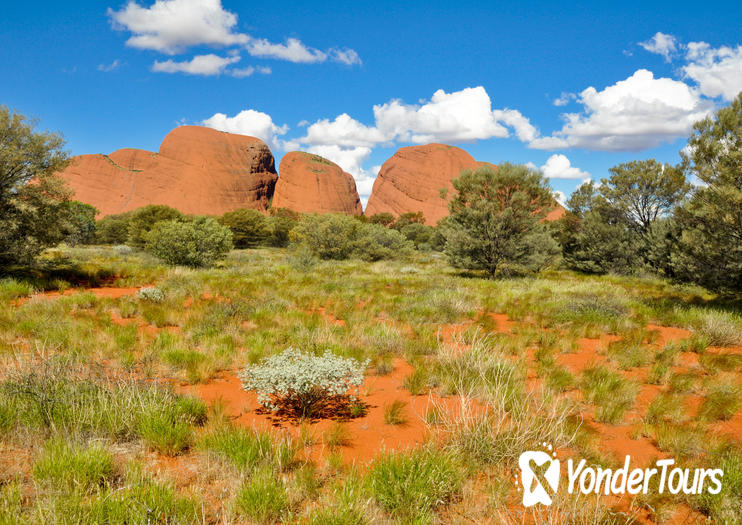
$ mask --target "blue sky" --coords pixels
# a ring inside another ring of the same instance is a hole
[[[602,2],[564,5],[560,2],[500,2],[416,3],[286,2],[256,3],[233,0],[141,0],[129,2],[5,2],[0,35],[0,103],[39,119],[42,127],[63,132],[72,154],[107,153],[124,146],[156,151],[165,134],[178,124],[202,124],[266,139],[278,161],[287,150],[300,149],[323,154],[353,174],[365,202],[378,167],[401,146],[431,142],[458,144],[480,161],[530,163],[545,171],[555,189],[567,194],[588,177],[599,181],[611,166],[632,159],[652,157],[675,164],[693,121],[724,105],[742,89],[742,8],[731,2]]]

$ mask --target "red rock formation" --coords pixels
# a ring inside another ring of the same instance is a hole
[[[103,216],[132,210],[148,204],[166,204],[185,213],[219,215],[238,208],[252,208],[265,211],[269,204],[277,178],[272,154],[266,144],[258,138],[226,133],[203,127],[183,126],[172,130],[162,142],[159,153],[133,149],[121,149],[109,155],[82,155],[74,158],[72,163],[60,174],[75,192],[74,198],[97,207]]]
[[[400,149],[388,160],[383,165],[374,183],[372,193],[364,214],[371,216],[378,213],[389,212],[398,215],[409,212],[423,212],[427,224],[435,225],[438,220],[448,215],[448,202],[454,192],[451,181],[459,176],[462,170],[478,168],[478,162],[462,149],[442,144],[428,144],[430,145],[406,147]]]
[[[273,208],[287,208],[298,212],[315,213],[344,213],[352,215],[362,215],[362,207],[353,177],[334,163],[320,156],[303,152],[290,152],[282,158],[279,168],[279,176],[272,202]]]

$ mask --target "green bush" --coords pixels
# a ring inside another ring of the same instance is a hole
[[[64,203],[63,208],[66,218],[65,237],[64,242],[72,246],[80,244],[91,244],[95,242],[96,238],[96,228],[95,215],[100,212],[93,206],[77,201],[69,201]]]
[[[96,242],[102,244],[123,245],[128,241],[129,233],[129,224],[132,213],[130,212],[106,216],[96,222]]]
[[[169,264],[196,267],[210,266],[217,260],[224,257],[232,248],[232,233],[228,228],[219,224],[215,219],[206,217],[199,217],[189,222],[173,221],[158,222],[147,235],[145,249],[150,253]]]
[[[264,244],[270,234],[269,224],[265,216],[258,211],[253,209],[238,209],[224,214],[219,219],[219,223],[229,228],[232,233],[234,247],[240,249],[251,248]]]
[[[358,235],[354,243],[353,255],[361,259],[368,261],[375,261],[385,259],[391,259],[409,254],[411,250],[411,245],[402,234],[395,230],[386,228],[376,224],[362,224],[358,231]]]
[[[128,225],[127,244],[134,247],[143,248],[147,242],[148,234],[158,222],[169,221],[180,221],[185,217],[177,210],[168,206],[162,205],[148,205],[134,210],[128,217]]]
[[[296,227],[291,232],[292,241],[305,245],[320,258],[342,260],[352,256],[355,246],[354,240],[357,238],[361,223],[352,217],[341,214],[310,214],[302,216]]]
[[[284,208],[272,208],[270,211],[270,216],[266,219],[268,227],[269,233],[267,244],[274,247],[286,247],[290,242],[290,231],[297,225],[300,216],[297,212]]]
[[[410,252],[412,245],[398,232],[373,223],[364,223],[355,218],[341,214],[329,214],[321,215],[313,214],[303,216],[298,225],[292,230],[291,234],[294,241],[307,247],[320,258],[341,260],[353,257],[371,261],[393,258],[406,255]]]

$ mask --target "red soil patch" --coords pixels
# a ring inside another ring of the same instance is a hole
[[[656,344],[662,347],[669,343],[677,343],[688,338],[693,334],[689,331],[681,328],[673,327],[666,327],[652,324],[648,324],[646,328],[650,331],[655,331],[659,333],[659,336],[656,342]]]
[[[455,414],[461,403],[461,399],[455,396],[443,398],[433,394],[429,396],[414,396],[402,387],[404,378],[415,370],[402,359],[394,359],[394,372],[385,376],[367,376],[360,390],[360,401],[368,407],[364,416],[347,420],[344,424],[350,438],[350,445],[337,448],[346,463],[366,464],[382,452],[406,450],[423,444],[429,437],[428,427],[424,420],[427,411],[435,405]],[[269,414],[261,413],[256,394],[243,390],[241,383],[235,372],[225,372],[221,376],[205,384],[180,386],[181,391],[197,395],[208,404],[220,402],[225,404],[226,413],[236,424],[255,428],[265,431],[274,430],[285,431],[297,438],[302,431],[311,434],[316,442],[308,451],[308,457],[313,460],[325,459],[330,452],[323,439],[323,434],[336,423],[330,420],[303,423],[278,421]],[[384,422],[384,408],[398,399],[405,403],[406,422],[400,425],[390,425]]]
[[[40,292],[28,297],[20,298],[16,299],[15,306],[19,306],[29,301],[39,299],[47,299],[56,298],[62,296],[69,296],[81,293],[91,293],[97,297],[102,298],[118,298],[135,294],[143,287],[94,287],[92,288],[82,288],[84,289],[74,288],[68,289],[61,293],[58,291],[52,291]]]
[[[599,339],[585,338],[578,339],[578,351],[573,353],[562,353],[557,356],[558,363],[565,367],[574,374],[580,374],[584,370],[590,366],[607,362],[607,357],[598,351],[606,348],[609,343],[620,339],[620,337],[613,335],[603,335]]]

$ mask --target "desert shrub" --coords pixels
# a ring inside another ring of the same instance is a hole
[[[358,235],[354,243],[352,254],[361,259],[369,261],[375,261],[385,259],[390,259],[406,255],[410,252],[411,246],[404,236],[395,230],[386,228],[382,226],[374,224],[363,224],[358,230]]]
[[[227,212],[218,219],[220,224],[229,228],[232,233],[234,247],[240,249],[256,247],[264,243],[270,234],[269,226],[265,216],[257,210],[251,209],[239,209],[233,211]]]
[[[114,472],[114,463],[112,455],[100,445],[92,445],[82,446],[57,438],[47,442],[38,458],[34,461],[33,468],[34,477],[38,480],[47,482],[55,488],[62,488],[69,491],[76,490],[87,492],[97,487],[103,486],[112,479]]]
[[[121,214],[107,215],[96,222],[96,242],[103,244],[123,244],[127,242],[129,233],[129,224],[131,212]]]
[[[408,240],[413,243],[416,249],[421,250],[431,249],[431,240],[435,230],[432,226],[428,226],[420,223],[412,223],[405,226],[398,231]]]
[[[290,231],[297,225],[300,216],[298,213],[286,208],[271,208],[269,217],[266,219],[269,232],[267,240],[268,245],[276,247],[287,247],[290,241]]]
[[[387,212],[378,213],[373,215],[368,218],[369,222],[373,224],[379,224],[383,226],[389,227],[393,224],[395,220],[395,216],[391,213]]]
[[[155,287],[142,287],[137,293],[137,297],[141,300],[157,303],[163,302],[165,298],[163,291],[159,288]]]
[[[127,244],[134,247],[143,248],[147,242],[147,238],[148,234],[158,222],[169,221],[178,221],[184,219],[184,215],[177,210],[168,206],[162,205],[148,205],[132,211],[128,218],[128,229]]]
[[[240,375],[245,390],[256,390],[261,405],[273,411],[283,411],[291,415],[301,417],[319,417],[330,411],[337,415],[336,411],[342,410],[355,400],[355,396],[348,394],[353,388],[359,388],[363,381],[363,373],[369,362],[359,362],[351,358],[343,358],[335,355],[328,351],[322,356],[315,356],[290,348],[279,354],[266,358],[261,364],[247,366]]]
[[[354,250],[354,241],[357,236],[361,223],[349,216],[341,214],[327,214],[323,215],[311,214],[302,217],[298,224],[291,232],[292,240],[305,245],[321,259],[336,259],[340,260],[349,258]]]
[[[229,229],[221,225],[214,219],[206,217],[199,217],[186,223],[177,220],[158,222],[146,236],[146,250],[157,257],[170,264],[197,267],[210,266],[217,260],[225,256],[232,248],[232,235]]]
[[[353,257],[371,261],[396,257],[408,254],[412,246],[400,233],[377,224],[363,223],[352,217],[341,214],[331,214],[319,215],[314,214],[303,216],[299,223],[291,232],[292,238],[295,242],[307,246],[314,254],[323,259],[334,259],[341,260]]]
[[[430,514],[438,507],[447,504],[461,489],[462,476],[459,468],[450,457],[437,451],[425,449],[419,449],[408,453],[387,454],[374,462],[368,475],[369,488],[376,501],[393,516],[407,522],[412,520],[430,518]]]

